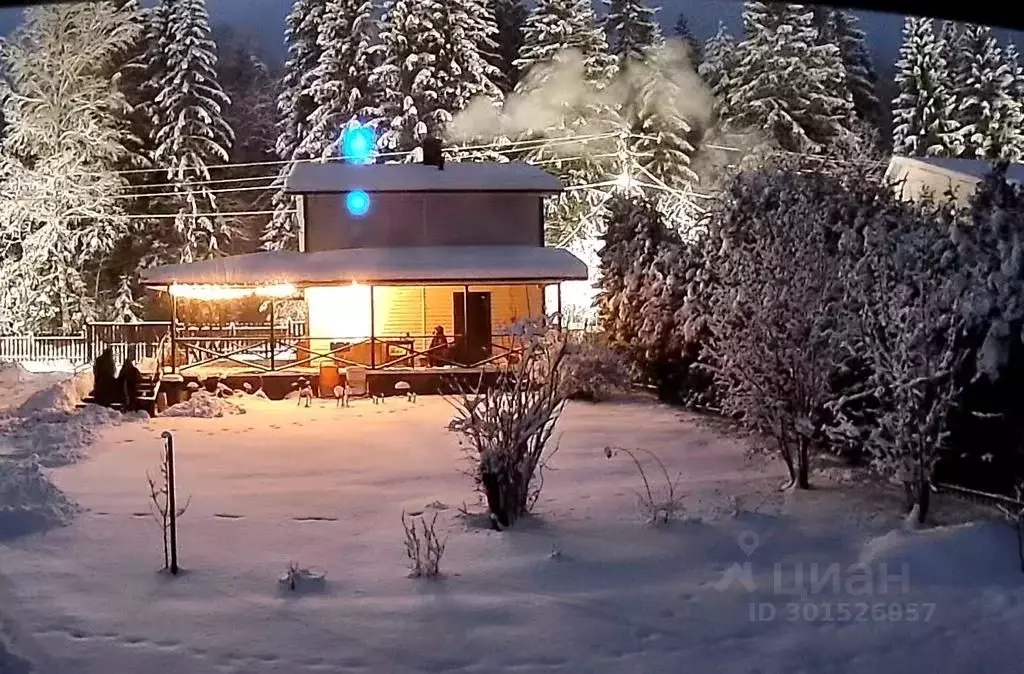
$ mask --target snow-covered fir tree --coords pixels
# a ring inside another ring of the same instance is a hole
[[[655,15],[657,10],[647,5],[644,0],[604,0],[608,7],[608,12],[604,20],[610,51],[621,59],[643,60],[652,48],[664,41]]]
[[[737,57],[729,82],[726,124],[732,128],[761,130],[782,149],[795,152],[822,151],[850,134],[853,118],[853,100],[845,84],[845,73],[838,46],[820,41],[813,10],[802,5],[748,1],[744,5],[744,25],[746,38],[737,48]]]
[[[671,75],[674,71],[690,67],[687,55],[682,47],[675,49],[652,50],[643,62],[627,63],[629,70],[628,79],[635,85],[630,97],[632,104],[625,109],[626,120],[633,134],[627,143],[635,168],[629,168],[643,183],[654,184],[654,188],[645,188],[649,198],[658,205],[663,214],[670,216],[672,225],[679,225],[677,218],[685,215],[678,210],[688,205],[674,192],[685,190],[698,179],[689,166],[694,149],[689,140],[693,131],[690,121],[684,117],[687,99],[691,94]]]
[[[568,50],[575,50],[581,59],[583,75],[586,81],[601,84],[607,83],[615,73],[615,59],[610,54],[606,35],[598,20],[590,0],[539,0],[525,20],[523,28],[523,44],[516,65],[525,76],[536,66],[550,63]],[[532,76],[520,81],[519,92],[541,88],[547,80],[544,72],[536,71]]]
[[[86,322],[106,316],[117,292],[117,280],[108,269],[119,242],[129,234],[128,222],[118,199],[127,182],[114,171],[125,159],[122,113],[127,104],[110,75],[118,58],[130,48],[136,37],[137,24],[110,2],[54,4],[26,10],[25,21],[3,47],[3,69],[12,90],[3,110],[8,123],[0,163],[0,332],[76,332]]]
[[[496,37],[497,47],[494,53],[493,63],[500,70],[502,77],[498,83],[504,93],[509,93],[514,90],[520,79],[520,72],[515,63],[518,58],[523,42],[523,27],[527,14],[527,10],[522,0],[490,0],[490,6],[495,18],[497,33]]]
[[[155,162],[167,170],[167,176],[182,194],[176,198],[178,205],[175,232],[177,237],[167,255],[186,262],[217,254],[230,238],[230,230],[225,221],[210,214],[218,210],[215,196],[203,183],[210,180],[209,165],[227,162],[235,134],[223,117],[230,103],[217,78],[216,44],[212,40],[205,0],[163,0],[170,4],[165,31],[167,44],[165,54],[167,71],[163,74],[161,92],[156,98],[160,125],[156,130]]]
[[[698,73],[712,92],[716,108],[716,113],[721,116],[727,113],[727,109],[731,78],[734,72],[735,59],[738,55],[736,42],[723,23],[720,23],[716,33],[705,42],[702,51],[703,57],[698,69]]]
[[[316,107],[311,88],[321,53],[318,36],[325,8],[323,0],[295,0],[286,20],[285,39],[288,51],[277,103],[279,122],[276,152],[280,161],[289,162],[310,157],[304,140],[309,134],[311,116]],[[292,166],[284,164],[275,183],[276,189],[273,199],[274,214],[267,224],[263,236],[263,247],[268,250],[296,248],[298,230],[293,198],[284,194],[284,179]]]
[[[501,92],[496,83],[502,76],[487,54],[495,48],[494,38],[497,30],[493,15],[485,0],[466,0],[413,2],[409,0],[386,0],[380,28],[380,44],[381,62],[374,70],[371,81],[380,94],[380,100],[375,112],[379,132],[378,143],[384,151],[408,151],[418,146],[426,136],[442,137],[453,116],[475,98],[485,96],[496,102],[501,100]]]
[[[504,97],[500,84],[504,74],[494,63],[494,55],[498,47],[498,29],[494,12],[488,0],[453,0],[448,3],[447,32],[451,54],[450,61],[453,72],[457,75],[450,105],[453,113],[465,109],[470,102],[479,99],[485,99],[496,105],[500,103]]]
[[[256,185],[253,180],[267,177],[268,164],[276,160],[277,120],[276,107],[278,80],[270,70],[254,42],[237,35],[229,29],[225,28],[217,31],[216,37],[218,45],[218,78],[231,102],[224,115],[229,126],[237,132],[229,157],[229,163],[243,165],[218,171],[218,178],[239,180],[238,185]],[[224,216],[235,234],[230,250],[250,252],[257,245],[262,235],[266,218],[259,216]],[[221,194],[218,203],[222,212],[266,211],[271,208],[273,194],[265,190],[243,190]]]
[[[611,83],[617,70],[617,59],[609,53],[606,35],[589,0],[539,0],[528,16],[524,25],[524,43],[517,64],[523,74],[516,91],[518,100],[543,101],[546,111],[536,128],[525,130],[524,137],[547,137],[553,141],[528,153],[528,159],[545,162],[546,169],[554,171],[569,185],[587,184],[607,179],[616,171],[621,170],[605,157],[613,150],[623,150],[607,139],[603,143],[584,138],[621,129],[623,125],[617,110],[596,94]],[[586,237],[597,227],[598,206],[605,198],[603,191],[584,189],[566,193],[546,202],[549,242],[564,245],[576,237]],[[566,142],[573,137],[581,137],[580,141],[570,147]]]
[[[831,9],[826,12],[821,30],[822,40],[837,45],[845,71],[847,87],[851,93],[855,112],[860,119],[877,126],[881,119],[882,109],[877,93],[877,76],[864,31],[859,28],[857,18],[849,11]]]
[[[932,19],[908,17],[904,25],[900,57],[896,64],[895,82],[898,93],[893,102],[893,148],[895,153],[906,156],[949,156],[957,154],[956,98],[951,86],[952,80],[948,64],[943,55],[943,44],[937,40]]]
[[[691,29],[687,18],[684,12],[680,12],[673,27],[673,33],[676,38],[689,47],[691,61],[695,66],[702,61],[702,47],[700,42],[693,33]]]
[[[315,107],[309,118],[309,132],[303,140],[306,154],[313,156],[338,155],[338,144],[342,130],[354,118],[365,117],[373,104],[370,85],[371,66],[369,56],[373,30],[373,8],[370,0],[325,0],[323,17],[317,36],[320,54],[309,88]]]
[[[963,30],[963,45],[967,63],[960,71],[954,73],[958,145],[961,156],[980,159],[1017,159],[1023,148],[1022,108],[1024,101],[1014,97],[1015,74],[988,26],[968,25]]]

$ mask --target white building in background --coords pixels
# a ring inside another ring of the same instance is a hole
[[[984,160],[949,158],[914,158],[895,156],[890,161],[886,174],[888,180],[895,183],[896,190],[902,199],[916,201],[927,195],[940,199],[944,198],[947,192],[951,192],[959,204],[967,204],[974,194],[978,186],[992,169],[992,162]],[[1009,167],[1008,180],[1024,186],[1024,164],[1014,163]]]

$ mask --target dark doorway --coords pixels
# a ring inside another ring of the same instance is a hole
[[[491,313],[491,292],[469,292],[467,297],[463,292],[454,292],[453,297],[454,329],[461,337],[457,351],[459,361],[468,366],[490,357],[492,352]]]

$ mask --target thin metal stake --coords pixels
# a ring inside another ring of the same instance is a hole
[[[179,570],[177,557],[176,512],[173,443],[172,433],[165,431],[160,436],[165,439],[168,489],[169,530],[170,542],[170,571],[173,575],[177,575]]]

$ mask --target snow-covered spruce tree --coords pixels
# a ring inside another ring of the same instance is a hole
[[[762,131],[783,150],[799,152],[819,152],[851,133],[853,106],[839,49],[836,45],[822,42],[819,37],[812,8],[802,5],[748,1],[744,5],[745,40],[737,47],[737,58],[729,83],[726,125],[734,129],[750,129]]]
[[[373,103],[371,95],[370,78],[371,70],[369,56],[372,36],[373,8],[370,0],[326,0],[317,37],[320,55],[309,86],[309,94],[316,105],[309,118],[309,132],[303,140],[305,154],[316,157],[338,155],[341,132],[354,118],[366,117]]]
[[[285,40],[288,46],[288,57],[285,64],[277,106],[279,118],[276,154],[281,161],[288,162],[309,157],[304,140],[309,133],[311,116],[315,108],[315,102],[310,90],[321,53],[318,37],[319,29],[323,22],[324,0],[296,0],[286,19]],[[262,247],[269,250],[297,248],[298,227],[292,198],[284,194],[284,180],[292,165],[284,164],[275,183],[277,190],[273,197],[274,214],[267,224],[263,236]]]
[[[249,39],[237,35],[228,29],[218,32],[218,78],[231,102],[224,114],[228,125],[237,132],[229,156],[229,163],[249,165],[222,169],[217,176],[222,179],[239,179],[232,186],[247,187],[260,184],[252,179],[265,178],[273,167],[268,164],[276,160],[277,121],[276,106],[278,81],[258,53],[257,48]],[[230,246],[231,251],[250,252],[257,247],[264,229],[266,218],[261,216],[224,216],[235,235]],[[273,194],[265,190],[245,190],[222,194],[218,201],[221,211],[228,212],[267,211],[272,207]]]
[[[855,111],[858,118],[876,127],[881,121],[882,111],[881,104],[877,94],[877,76],[864,31],[859,28],[857,17],[848,11],[831,9],[826,12],[824,23],[821,27],[821,36],[823,41],[834,44],[838,47],[846,76],[846,85],[851,94]]]
[[[448,3],[439,0],[417,3],[406,0],[387,0],[384,5],[378,49],[381,55],[380,64],[373,70],[372,83],[380,92],[380,103],[374,112],[379,130],[379,146],[386,151],[410,151],[428,136],[442,138],[454,114],[482,95],[497,103],[502,94],[495,83],[502,75],[486,56],[495,46],[493,41],[496,30],[493,16],[484,0],[460,0]]]
[[[523,27],[527,14],[527,10],[522,0],[488,0],[495,19],[497,33],[495,40],[497,44],[491,60],[501,73],[501,77],[497,82],[503,93],[508,94],[515,90],[521,74],[515,63],[518,58],[523,42]]]
[[[683,42],[689,49],[689,57],[692,64],[696,67],[703,61],[702,51],[702,46],[700,42],[693,33],[690,27],[687,19],[685,13],[680,12],[673,27],[673,33],[677,39]]]
[[[603,0],[609,8],[604,20],[610,52],[623,60],[643,60],[650,52],[652,48],[661,44],[663,39],[660,27],[655,16],[657,9],[648,6],[644,0]]]
[[[808,488],[812,446],[823,439],[824,409],[831,396],[830,374],[844,352],[847,331],[836,302],[842,294],[839,257],[836,250],[837,226],[828,207],[839,187],[825,179],[819,168],[789,160],[737,175],[727,188],[711,220],[708,247],[714,252],[715,283],[711,285],[708,319],[712,336],[709,349],[724,398],[724,410],[773,440],[789,471],[792,486]]]
[[[601,141],[583,139],[573,145],[565,142],[574,136],[582,137],[623,130],[623,121],[601,93],[611,84],[616,71],[616,58],[609,53],[606,38],[590,0],[539,0],[524,22],[524,41],[517,64],[522,75],[510,106],[522,104],[544,108],[536,128],[525,129],[523,139],[550,138],[558,143],[539,146],[527,153],[524,159],[544,163],[546,170],[556,172],[566,185],[590,184],[608,179],[618,168],[606,155],[622,149],[614,138]],[[588,236],[597,227],[593,220],[605,198],[604,192],[580,188],[545,203],[548,241],[557,245],[565,245],[578,238]],[[514,118],[518,112],[513,108],[509,112]]]
[[[697,71],[713,93],[716,106],[716,114],[720,117],[728,117],[728,104],[731,79],[735,69],[737,53],[737,46],[735,40],[725,27],[724,23],[720,23],[716,34],[706,41],[703,48],[703,58]]]
[[[497,106],[503,101],[504,95],[500,85],[505,75],[493,62],[493,56],[498,48],[498,29],[494,12],[487,0],[458,0],[448,4],[447,25],[448,46],[452,71],[457,75],[450,107],[453,113],[464,110],[471,102],[481,100]]]
[[[639,177],[646,182],[654,182],[658,189],[651,189],[650,197],[655,199],[663,213],[675,213],[678,205],[673,202],[679,199],[664,188],[683,190],[697,181],[697,175],[690,169],[691,156],[695,150],[689,141],[693,131],[689,122],[683,115],[686,99],[694,94],[685,90],[671,74],[671,70],[690,67],[681,47],[654,49],[644,61],[626,62],[627,78],[632,84],[635,92],[630,98],[634,102],[627,109],[627,121],[634,136],[627,142],[632,159],[643,171]]]
[[[963,31],[962,38],[966,65],[955,74],[954,86],[957,100],[958,148],[963,156],[980,159],[1014,159],[1020,156],[1024,138],[1022,107],[1024,102],[1013,97],[1014,75],[1011,65],[1005,58],[989,28],[976,25],[967,25]]]
[[[952,89],[952,80],[947,61],[944,57],[942,44],[936,37],[932,19],[907,17],[903,31],[903,41],[896,67],[895,83],[898,93],[893,102],[893,149],[896,154],[907,156],[951,156],[957,154],[956,98]]]
[[[595,300],[599,321],[609,346],[627,355],[635,376],[657,387],[660,396],[666,400],[678,400],[685,371],[682,345],[678,343],[673,317],[683,299],[677,292],[681,285],[676,275],[683,267],[686,251],[680,237],[666,226],[656,203],[640,195],[617,194],[611,198],[606,209],[603,245],[599,254],[600,280]]]
[[[115,62],[135,40],[136,25],[108,1],[54,5],[30,8],[17,32],[2,44],[3,69],[12,90],[3,110],[8,125],[0,159],[0,286],[0,333],[73,332],[98,317],[117,290],[105,285],[105,270],[120,241],[129,234],[128,222],[117,198],[126,183],[114,170],[126,159],[121,116],[126,104],[110,74]]]
[[[209,215],[217,211],[217,200],[204,182],[211,180],[208,165],[227,162],[235,134],[223,117],[231,103],[218,81],[216,69],[216,44],[212,40],[205,0],[162,0],[171,4],[166,25],[166,70],[161,81],[161,91],[156,100],[159,115],[156,141],[155,162],[166,170],[168,179],[177,185],[177,216],[175,220],[176,239],[167,254],[185,263],[218,254],[230,238],[230,228],[223,219]]]

